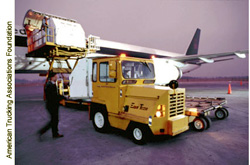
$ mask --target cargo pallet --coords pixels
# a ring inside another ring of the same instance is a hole
[[[222,120],[228,117],[229,115],[229,113],[226,107],[222,106],[227,103],[226,99],[224,98],[218,98],[198,97],[193,97],[187,96],[186,99],[186,110],[185,115],[190,116],[190,120],[191,118],[195,118],[191,124],[194,129],[198,131],[203,131],[209,128],[210,128],[212,122],[209,116],[211,112],[211,111],[215,111],[214,113],[216,118],[220,120]]]

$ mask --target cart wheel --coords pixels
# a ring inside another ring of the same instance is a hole
[[[222,108],[226,113],[226,117],[230,116],[229,115],[229,111],[225,108],[224,107]]]
[[[204,120],[205,119],[207,123],[207,128],[206,129],[210,128],[212,124],[212,123],[211,119],[207,116],[203,116]]]
[[[227,113],[223,108],[219,108],[215,111],[215,115],[217,119],[222,120],[226,118],[227,117]]]
[[[202,117],[197,117],[193,122],[193,127],[196,131],[200,131],[200,132],[205,130],[206,128],[207,130],[207,125],[208,125],[206,120]]]

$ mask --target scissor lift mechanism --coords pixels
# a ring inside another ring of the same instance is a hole
[[[26,55],[27,57],[40,58],[46,58],[50,65],[49,70],[57,73],[71,73],[73,69],[77,64],[79,59],[86,57],[87,54],[95,52],[101,48],[97,46],[96,41],[100,37],[93,36],[91,35],[87,38],[85,38],[85,34],[81,26],[74,20],[32,10],[28,10],[24,18],[23,25],[26,29],[27,35],[28,52]],[[55,62],[59,63],[59,66],[64,62],[66,62],[66,68],[58,67],[57,68],[53,67]],[[72,69],[68,60],[76,60]],[[67,40],[74,42],[72,43],[68,44]],[[64,34],[67,33],[67,35]]]
[[[65,46],[57,45],[51,42],[46,42],[37,49],[30,52],[26,54],[27,57],[40,58],[46,58],[49,63],[50,67],[49,66],[49,71],[52,71],[56,73],[71,73],[73,69],[77,64],[79,59],[84,58],[85,58],[87,54],[93,53],[100,49],[99,48],[94,46],[97,38],[99,38],[95,36],[89,36],[86,42],[87,42],[87,48],[82,49],[74,47]],[[54,65],[55,62],[61,63],[62,62],[66,62],[68,68],[55,68]],[[75,63],[73,67],[69,64],[68,60],[75,60]],[[46,33],[43,37],[47,37]]]
[[[23,23],[24,28],[26,29],[27,37],[28,52],[25,57],[44,58],[48,61],[49,65],[49,69],[46,76],[46,84],[48,80],[48,76],[50,72],[57,73],[71,73],[76,66],[79,59],[85,58],[89,53],[94,53],[101,49],[96,44],[98,37],[91,35],[89,35],[87,39],[83,30],[81,26],[74,20],[61,17],[32,10],[28,10],[24,18]],[[59,88],[63,88],[59,85],[63,83],[59,82],[68,83],[67,80],[62,80],[65,78],[59,78],[57,84]],[[63,89],[63,93],[69,93],[69,88]],[[57,67],[55,67],[54,63],[58,63]],[[70,66],[69,60],[72,62]],[[75,65],[72,67],[71,65]],[[69,39],[70,43],[68,41]]]

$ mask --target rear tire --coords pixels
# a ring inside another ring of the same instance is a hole
[[[94,112],[93,118],[92,122],[94,127],[97,132],[101,132],[102,133],[107,132],[109,127],[110,127],[109,122],[107,116],[108,115],[100,110],[98,110]]]

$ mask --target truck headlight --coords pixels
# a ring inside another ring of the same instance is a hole
[[[155,116],[159,118],[161,117],[165,117],[166,106],[164,105],[158,105],[157,108]]]

